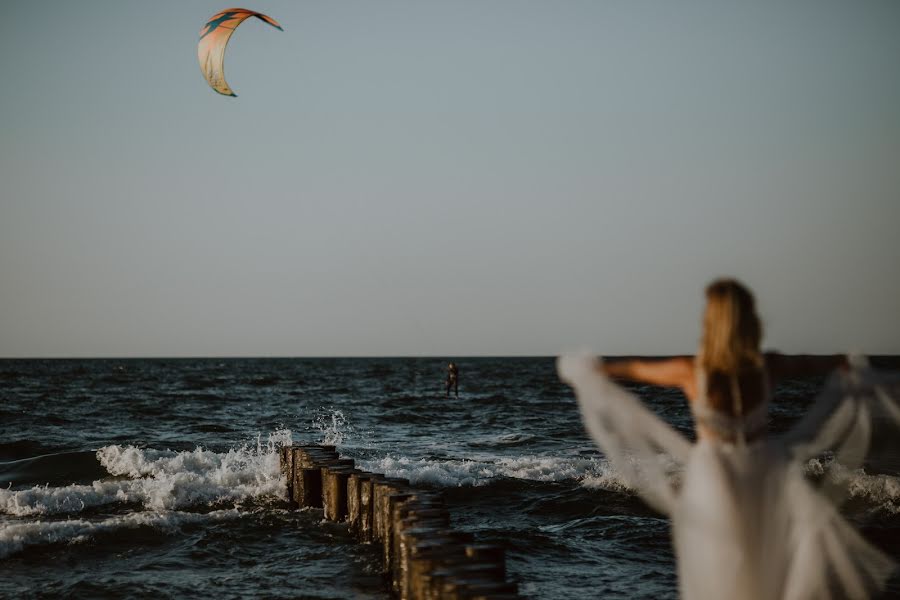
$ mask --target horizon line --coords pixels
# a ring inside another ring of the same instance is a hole
[[[101,356],[0,356],[0,361],[33,360],[210,360],[214,359],[229,360],[264,359],[302,360],[307,359],[470,359],[493,358],[555,358],[561,354],[464,354],[368,355],[260,355],[174,355],[170,356],[158,355]],[[667,358],[681,356],[692,356],[696,353],[667,353],[663,354],[597,354],[597,356],[615,359],[630,358]],[[863,355],[870,358],[900,358],[900,353],[879,353]],[[820,356],[828,356],[842,353],[826,352],[815,353],[783,353],[787,355]]]

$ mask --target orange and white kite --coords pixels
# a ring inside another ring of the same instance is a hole
[[[241,8],[231,8],[218,13],[209,20],[200,32],[200,37],[198,47],[198,57],[202,73],[213,90],[223,95],[237,97],[225,80],[223,68],[225,48],[233,33],[240,23],[250,17],[256,17],[274,27],[284,31],[278,22],[264,14]]]

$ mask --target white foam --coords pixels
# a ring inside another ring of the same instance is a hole
[[[381,458],[356,461],[361,469],[409,479],[412,484],[422,484],[442,487],[483,486],[502,478],[541,482],[575,481],[584,488],[629,493],[635,492],[603,457],[526,456],[510,458],[448,459],[414,459],[400,456],[388,455]],[[807,472],[812,475],[822,474],[827,467],[833,481],[841,488],[848,490],[850,497],[862,502],[871,509],[900,514],[900,477],[867,474],[861,469],[851,471],[826,461],[812,460],[807,464]],[[677,464],[661,456],[665,469],[676,485],[681,475]]]
[[[61,487],[38,486],[25,490],[0,490],[0,513],[18,516],[57,514],[76,514],[88,508],[118,503],[137,504],[151,510],[170,510],[196,506],[207,506],[265,496],[286,497],[286,483],[280,472],[278,447],[291,441],[291,431],[279,430],[269,436],[265,445],[258,438],[256,448],[244,447],[219,453],[199,448],[192,451],[179,452],[142,449],[131,446],[107,446],[97,451],[98,459],[111,475],[124,478],[98,480],[89,485],[72,485]]]
[[[83,542],[98,534],[147,526],[165,530],[175,530],[184,524],[238,518],[241,514],[236,508],[205,513],[165,512],[147,511],[112,517],[99,521],[91,521],[80,519],[45,522],[40,521],[18,522],[0,524],[0,560],[31,546],[64,543],[74,544]]]
[[[580,481],[585,487],[625,490],[624,482],[617,478],[606,461],[598,458],[535,456],[474,460],[475,459],[452,460],[413,459],[388,455],[379,459],[357,461],[361,469],[383,473],[389,476],[409,479],[412,484],[427,484],[443,487],[476,486],[485,485],[496,479],[505,478],[542,482],[554,482],[572,480]]]
[[[811,475],[820,476],[827,473],[831,483],[841,489],[846,490],[851,499],[861,500],[873,510],[887,512],[893,514],[900,514],[900,477],[881,474],[868,474],[862,469],[850,470],[828,459],[811,459],[806,466],[806,472]]]

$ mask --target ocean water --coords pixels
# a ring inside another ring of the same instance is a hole
[[[609,467],[584,433],[571,391],[557,380],[553,358],[460,358],[460,398],[444,399],[443,380],[447,361],[441,359],[352,359],[0,360],[0,597],[156,597],[389,599],[373,550],[355,542],[343,525],[324,522],[320,510],[289,511],[278,466],[277,447],[292,440],[330,442],[366,470],[409,478],[412,483],[445,492],[455,527],[507,548],[507,568],[524,596],[535,599],[676,598],[676,582],[667,521],[643,505]],[[870,470],[844,474],[850,498],[844,510],[874,543],[900,560],[900,476]],[[804,413],[821,381],[792,381],[777,388],[770,428],[782,431]],[[651,407],[689,436],[691,420],[681,394],[650,387],[635,387]],[[896,577],[886,596],[900,596]]]

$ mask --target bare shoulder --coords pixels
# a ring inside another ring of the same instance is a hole
[[[678,356],[670,358],[674,377],[678,382],[677,387],[681,388],[689,400],[693,401],[696,395],[697,388],[696,384],[697,380],[696,373],[696,361],[694,356],[687,355],[685,356]]]

